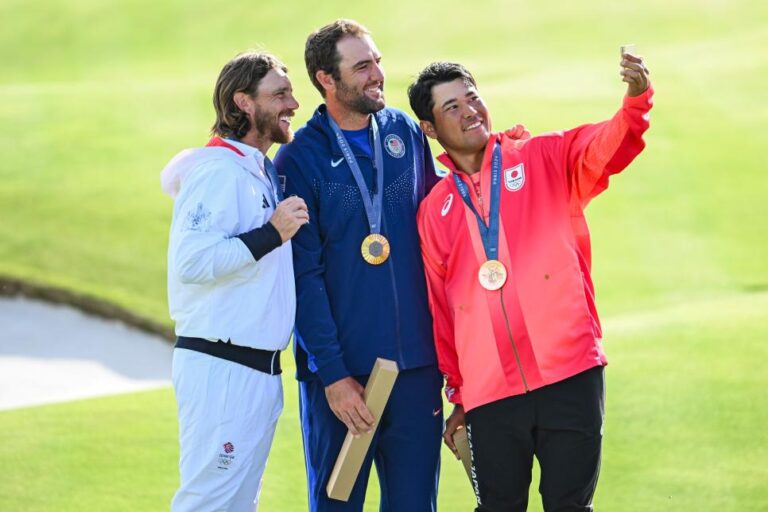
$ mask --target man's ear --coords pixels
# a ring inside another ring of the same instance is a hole
[[[332,75],[322,70],[318,70],[315,74],[315,77],[320,84],[327,93],[335,91],[336,87],[336,82]]]
[[[252,116],[254,112],[254,101],[252,97],[244,92],[241,91],[236,93],[233,98],[236,105],[240,110]]]
[[[437,139],[437,134],[433,123],[429,121],[424,120],[420,120],[420,126],[423,132],[429,137],[433,139]]]

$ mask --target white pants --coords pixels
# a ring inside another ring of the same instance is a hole
[[[257,509],[261,480],[279,416],[283,407],[282,381],[279,375],[272,376],[232,362],[190,350],[174,348],[172,376],[178,408],[180,440],[180,486],[173,499],[171,507],[172,512],[252,512]]]

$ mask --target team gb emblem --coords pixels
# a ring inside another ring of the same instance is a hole
[[[384,144],[386,150],[392,157],[397,158],[402,158],[405,154],[405,145],[402,139],[398,135],[394,134],[390,134],[385,137]]]
[[[504,179],[506,188],[511,192],[519,191],[523,187],[525,180],[524,166],[522,163],[504,171]]]

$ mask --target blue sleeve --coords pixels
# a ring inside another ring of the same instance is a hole
[[[296,195],[304,199],[308,207],[309,223],[301,227],[292,240],[292,244],[297,301],[296,327],[303,341],[302,346],[308,353],[312,369],[316,371],[323,385],[327,386],[350,375],[344,363],[343,354],[324,281],[325,270],[322,252],[323,245],[319,224],[319,203],[312,187],[312,181],[307,171],[313,164],[309,161],[303,162],[293,154],[289,154],[289,147],[285,146],[276,154],[274,162],[279,173],[285,176],[285,187],[286,197]]]
[[[424,162],[425,184],[425,197],[440,180],[441,178],[437,173],[435,167],[435,162],[432,155],[430,146],[427,137],[422,132],[421,136],[424,149]]]

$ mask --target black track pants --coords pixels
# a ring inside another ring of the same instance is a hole
[[[534,454],[538,459],[541,470],[540,490],[545,511],[552,512],[591,511],[593,497],[599,474],[605,394],[603,367],[596,367],[565,380],[522,395],[507,398],[472,409],[466,413],[467,432],[470,439],[472,459],[476,474],[475,490],[478,502],[477,512],[514,512],[526,510]]]

